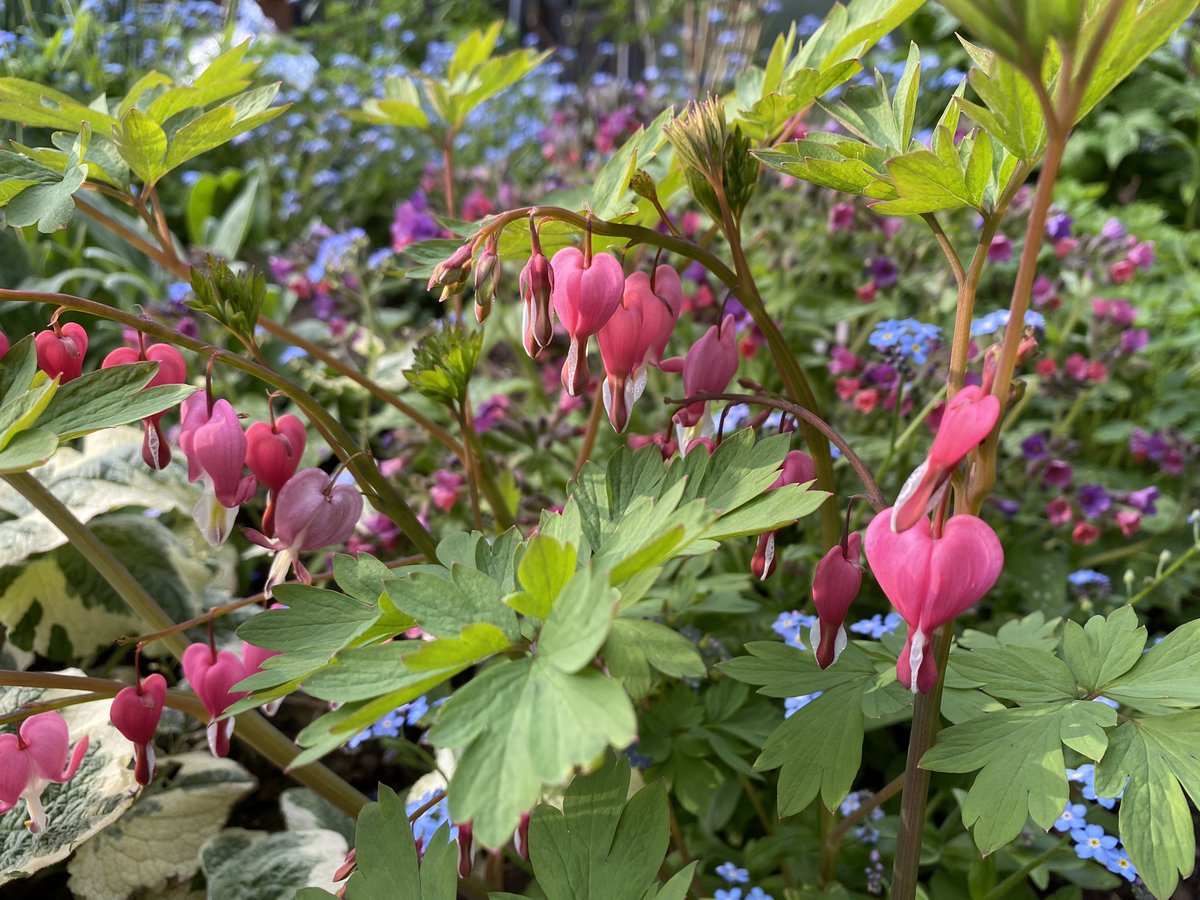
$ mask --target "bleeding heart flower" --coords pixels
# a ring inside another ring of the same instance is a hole
[[[299,579],[305,583],[311,583],[311,577],[300,558],[300,554],[344,543],[352,534],[363,511],[363,497],[356,487],[348,484],[332,483],[326,473],[316,468],[308,468],[294,475],[279,491],[275,520],[276,539],[272,541],[261,533],[246,528],[247,536],[256,543],[277,552],[266,581],[265,592],[270,597],[272,587],[283,580],[289,569],[294,568]]]
[[[179,444],[188,459],[189,481],[203,481],[204,490],[193,514],[207,541],[213,545],[219,545],[227,539],[239,506],[254,494],[256,481],[253,475],[242,476],[247,451],[247,440],[237,415],[228,401],[222,399],[210,404],[206,393],[195,393],[184,402]]]
[[[531,224],[531,258],[519,274],[519,288],[523,303],[522,335],[524,348],[531,358],[537,358],[549,345],[553,337],[553,323],[551,305],[555,281],[555,273],[542,251],[537,231]]]
[[[938,674],[930,643],[933,631],[959,615],[983,597],[997,581],[1004,564],[1003,549],[994,531],[981,519],[966,514],[949,517],[940,537],[933,537],[929,520],[923,517],[909,530],[897,533],[891,529],[892,510],[885,510],[875,517],[866,530],[865,549],[873,574],[887,597],[909,626],[908,639],[897,663],[897,678],[916,692],[927,693],[937,682]]]
[[[733,315],[727,315],[720,325],[711,326],[700,339],[696,341],[682,360],[675,358],[663,361],[661,368],[665,371],[683,371],[684,394],[691,396],[698,393],[719,393],[725,390],[737,371],[739,360],[736,341],[735,325]],[[707,403],[699,401],[681,408],[673,418],[682,429],[692,428],[706,418]],[[685,446],[686,442],[681,440],[680,445]]]
[[[845,546],[838,544],[831,548],[818,563],[815,569],[812,593],[818,617],[811,630],[810,639],[819,666],[823,669],[835,663],[848,642],[844,622],[850,606],[861,588],[862,568],[859,562],[862,544],[862,533],[854,532],[848,536]]]
[[[110,711],[110,718],[113,724],[135,746],[135,778],[140,785],[148,785],[155,774],[155,755],[152,741],[162,713],[167,690],[166,678],[156,673],[140,680],[137,685],[124,687],[114,698]]]
[[[794,450],[787,454],[781,468],[780,474],[768,490],[773,491],[786,484],[801,484],[815,480],[815,466],[811,458],[805,452]],[[769,578],[776,569],[776,530],[760,533],[751,566],[752,573],[761,580]]]
[[[83,360],[88,344],[88,336],[83,327],[77,323],[70,322],[60,326],[55,320],[50,328],[38,333],[35,338],[36,352],[38,367],[51,378],[59,377],[62,384],[79,377],[82,373]]]
[[[211,716],[207,731],[209,747],[214,756],[227,757],[235,722],[233,717],[217,721],[226,709],[249,693],[245,691],[235,692],[230,689],[247,675],[242,659],[230,651],[217,651],[207,643],[193,643],[185,649],[182,659],[184,673],[190,685]]]
[[[602,328],[620,305],[624,289],[625,279],[621,263],[609,253],[597,253],[588,258],[582,250],[569,246],[557,252],[550,262],[554,272],[553,305],[556,313],[571,340],[561,376],[564,389],[573,397],[585,392],[590,377],[586,356],[588,339]]]
[[[107,355],[101,365],[102,369],[145,361],[158,362],[158,369],[145,388],[174,384],[184,384],[187,380],[187,368],[185,360],[178,349],[168,344],[156,343],[143,350],[126,347],[117,348]],[[143,459],[150,468],[158,470],[165,468],[171,462],[171,452],[160,424],[165,411],[143,419],[144,437],[142,453]]]
[[[0,734],[0,814],[10,811],[21,800],[25,801],[30,817],[25,826],[34,834],[42,833],[50,822],[41,801],[41,796],[48,783],[65,783],[74,776],[87,750],[88,740],[86,735],[70,751],[68,726],[61,714],[52,711],[29,716],[21,725],[17,733]]]
[[[294,415],[284,415],[276,418],[272,409],[270,422],[254,422],[246,432],[247,447],[246,462],[252,473],[269,491],[268,500],[263,519],[263,532],[269,536],[274,534],[274,522],[278,493],[287,481],[295,474],[306,445],[306,430],[302,421]]]
[[[634,293],[642,300],[643,325],[649,344],[648,363],[656,364],[660,362],[683,307],[683,293],[680,278],[674,267],[667,265],[658,265],[652,279],[640,272],[633,273],[626,279],[625,294]]]
[[[892,513],[892,526],[898,533],[909,529],[937,503],[954,470],[966,455],[988,437],[1000,416],[1000,402],[994,395],[984,394],[978,386],[968,386],[959,391],[947,405],[927,458],[912,474],[901,489]]]

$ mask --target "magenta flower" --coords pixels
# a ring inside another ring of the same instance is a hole
[[[892,526],[898,533],[910,528],[935,505],[958,464],[989,435],[1000,415],[1000,404],[997,397],[984,393],[980,387],[968,386],[959,391],[947,405],[927,458],[912,474],[902,487],[892,514]]]
[[[553,322],[551,304],[555,281],[555,272],[542,252],[537,230],[531,228],[531,256],[519,275],[519,288],[523,303],[522,335],[524,348],[531,358],[537,358],[550,343],[553,337]]]
[[[624,290],[625,278],[621,263],[609,253],[586,254],[577,248],[567,247],[557,252],[550,263],[554,273],[553,304],[554,310],[568,335],[570,343],[561,374],[562,385],[571,396],[578,396],[586,391],[590,376],[587,361],[587,346],[589,338],[601,329],[620,305]]]
[[[17,733],[0,734],[0,813],[6,813],[24,799],[30,818],[25,824],[33,834],[43,833],[50,822],[41,801],[41,794],[50,783],[65,783],[75,775],[88,747],[88,737],[84,735],[71,752],[68,726],[61,714],[52,711],[32,715],[23,721]]]
[[[118,348],[109,353],[101,363],[101,369],[144,361],[158,362],[158,370],[145,387],[173,384],[184,384],[187,380],[187,369],[185,360],[179,350],[169,344],[155,343],[142,351],[129,347]],[[171,452],[160,424],[165,411],[143,419],[144,437],[142,453],[143,459],[149,467],[156,470],[165,468],[171,462]]]
[[[1054,459],[1046,465],[1042,475],[1043,483],[1049,487],[1064,488],[1070,485],[1073,475],[1073,469],[1066,461]]]
[[[722,393],[736,373],[739,361],[733,316],[727,315],[720,325],[711,326],[700,339],[696,341],[683,359],[676,358],[662,362],[663,371],[683,371],[684,395],[689,396],[699,393]],[[707,404],[701,401],[682,408],[675,414],[675,421],[684,428],[695,427],[704,417]]]
[[[294,569],[299,580],[306,584],[311,583],[311,576],[301,561],[300,554],[344,543],[352,534],[363,511],[363,497],[355,486],[331,481],[325,472],[317,468],[308,468],[294,475],[279,491],[275,519],[275,540],[271,540],[261,533],[246,528],[247,537],[259,545],[275,551],[276,555],[266,579],[265,592],[269,598],[273,586],[282,582],[290,569]]]
[[[1040,307],[1045,305],[1051,301],[1055,295],[1055,290],[1054,283],[1047,276],[1039,275],[1034,282],[1032,290],[1032,297],[1034,304]]]
[[[275,418],[273,407],[270,411],[270,422],[253,422],[246,433],[247,448],[246,457],[247,465],[256,479],[268,489],[268,500],[263,519],[263,532],[268,536],[273,535],[278,494],[282,488],[295,473],[306,446],[306,430],[302,420],[289,414]]]
[[[1159,489],[1153,485],[1137,491],[1127,492],[1118,498],[1123,503],[1135,509],[1143,515],[1155,515],[1157,511],[1155,504],[1159,494]]]
[[[828,220],[828,232],[832,234],[842,231],[849,231],[853,230],[855,214],[855,207],[848,203],[837,203],[830,210]]]
[[[983,520],[967,514],[949,517],[940,537],[934,538],[929,520],[923,517],[910,529],[897,533],[891,528],[892,510],[883,510],[868,526],[864,543],[867,558],[882,590],[909,626],[908,638],[897,662],[897,678],[914,692],[927,693],[936,685],[938,674],[930,642],[935,629],[957,617],[982,598],[994,586],[1004,566],[1003,549],[994,531]]]
[[[1139,329],[1135,328],[1124,331],[1121,335],[1121,349],[1123,353],[1130,354],[1137,352],[1144,349],[1148,346],[1150,336],[1148,329]]]
[[[430,490],[430,496],[435,506],[445,512],[450,512],[453,508],[457,501],[459,492],[465,483],[464,477],[444,469],[439,469],[434,473],[435,483]]]
[[[230,651],[218,651],[207,643],[193,643],[185,649],[182,659],[184,674],[195,693],[210,714],[207,734],[210,751],[217,757],[227,757],[235,722],[233,717],[217,721],[226,709],[247,695],[248,691],[235,692],[230,689],[247,675],[242,659]]]
[[[1073,509],[1069,501],[1064,498],[1060,497],[1049,502],[1046,506],[1045,511],[1049,520],[1052,525],[1059,526],[1071,523],[1074,517]]]
[[[774,490],[786,484],[803,484],[815,480],[815,466],[808,454],[794,449],[786,455],[778,477],[768,490]],[[772,575],[776,567],[776,531],[768,531],[759,535],[755,552],[752,558],[751,569],[755,577],[763,581]],[[709,456],[715,451],[715,445],[709,438],[699,437],[688,447],[689,451],[697,445],[704,447]]]
[[[179,444],[188,460],[189,480],[203,482],[203,492],[193,513],[202,533],[210,544],[219,545],[227,539],[239,506],[255,494],[256,481],[253,475],[242,476],[247,450],[247,440],[237,415],[228,401],[222,399],[210,404],[209,398],[203,393],[195,393],[184,402]]]
[[[848,536],[845,546],[840,544],[833,546],[815,566],[812,594],[818,617],[811,630],[810,639],[819,666],[824,669],[833,664],[848,644],[844,621],[850,606],[861,588],[862,568],[859,562],[862,544],[862,533],[854,532]]]
[[[123,736],[134,744],[135,754],[135,778],[140,785],[147,786],[155,774],[155,754],[152,742],[163,710],[167,689],[165,678],[160,674],[155,673],[117,692],[110,709],[110,718],[113,724]]]
[[[1003,234],[997,234],[993,238],[987,252],[987,257],[990,261],[997,262],[1006,262],[1010,261],[1012,257],[1013,247],[1011,239],[1007,236]]]
[[[71,322],[61,326],[54,320],[50,328],[40,332],[35,337],[36,354],[38,367],[52,379],[58,377],[62,384],[79,377],[82,373],[83,360],[88,346],[88,336],[83,327],[77,323]]]
[[[1128,261],[1132,263],[1136,268],[1146,270],[1152,266],[1155,260],[1154,241],[1145,241],[1136,244],[1128,252]]]
[[[413,243],[443,236],[444,232],[428,209],[428,201],[423,191],[418,190],[407,200],[397,206],[391,227],[392,249],[398,251]]]

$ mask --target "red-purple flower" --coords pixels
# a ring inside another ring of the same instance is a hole
[[[949,517],[939,537],[934,537],[928,518],[921,517],[913,527],[898,533],[891,528],[891,510],[884,510],[869,523],[864,544],[868,561],[882,590],[909,626],[908,638],[897,662],[897,678],[914,692],[927,693],[937,683],[938,673],[931,641],[934,630],[966,611],[992,588],[1002,571],[1004,560],[1002,547],[994,531],[983,520],[967,514]]]
[[[75,775],[88,747],[88,737],[84,735],[71,752],[68,726],[61,714],[51,711],[33,715],[24,720],[16,733],[0,733],[0,814],[7,812],[24,799],[30,816],[26,824],[31,833],[41,834],[50,822],[41,801],[41,794],[50,783],[64,783]]]
[[[1072,484],[1073,470],[1069,463],[1062,460],[1055,459],[1048,462],[1042,474],[1043,483],[1048,487],[1065,488]]]
[[[662,367],[665,371],[682,371],[685,395],[690,396],[700,393],[722,393],[736,374],[739,362],[734,321],[732,315],[727,315],[720,325],[711,326],[700,339],[696,341],[683,359],[664,360]],[[675,414],[675,421],[684,428],[695,427],[704,417],[707,404],[699,400],[682,408]]]
[[[144,361],[158,362],[158,370],[148,383],[147,388],[162,385],[186,383],[187,377],[186,362],[178,349],[168,344],[156,343],[140,349],[125,347],[118,348],[109,353],[102,362],[101,369]],[[154,469],[163,469],[171,462],[171,452],[160,424],[165,411],[143,419],[144,437],[142,456],[147,465]]]
[[[815,480],[815,466],[811,458],[804,451],[792,450],[786,455],[777,480],[767,489],[771,491],[788,484],[803,484]],[[768,531],[759,535],[751,567],[752,573],[761,580],[769,578],[776,569],[776,531]],[[700,444],[705,447],[710,456],[715,448],[708,438],[700,437],[692,445]]]
[[[52,322],[50,328],[38,333],[35,338],[36,355],[38,367],[51,378],[58,377],[62,384],[79,377],[82,373],[83,360],[88,344],[88,336],[83,327],[77,323],[69,322],[64,325],[59,325],[56,318]]]
[[[849,534],[844,545],[834,545],[817,564],[814,574],[812,593],[818,617],[811,630],[810,639],[819,666],[824,669],[835,663],[848,642],[844,622],[850,606],[861,588],[862,568],[859,562],[862,544],[862,533],[854,532]]]
[[[134,744],[135,754],[135,778],[140,785],[148,785],[153,778],[155,771],[155,754],[152,742],[163,710],[167,689],[166,679],[160,674],[155,673],[138,680],[136,684],[123,688],[115,697],[110,709],[110,718],[113,724],[123,736]]]
[[[207,643],[193,643],[185,649],[182,659],[184,674],[195,693],[210,714],[207,732],[209,747],[214,756],[227,757],[235,722],[233,717],[217,721],[226,709],[247,695],[247,691],[235,692],[230,689],[247,676],[242,659],[230,651],[217,651]]]
[[[306,445],[306,430],[302,421],[294,415],[287,414],[276,418],[271,407],[269,422],[254,422],[246,432],[247,451],[246,456],[247,465],[257,480],[269,490],[267,505],[263,517],[263,532],[269,536],[274,535],[274,524],[278,493],[296,472]]]

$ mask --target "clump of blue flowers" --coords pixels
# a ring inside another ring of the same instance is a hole
[[[401,705],[355,736],[350,740],[348,745],[352,750],[371,738],[398,737],[405,726],[415,727],[430,710],[430,705],[426,697],[422,696],[408,704]]]
[[[774,900],[760,887],[754,886],[744,893],[742,888],[732,886],[748,884],[750,878],[748,870],[736,866],[733,862],[729,861],[717,867],[715,872],[732,887],[716,889],[714,896],[715,900]]]
[[[881,807],[877,806],[867,814],[867,820],[855,826],[852,833],[863,843],[872,844],[878,841],[881,833],[870,823],[883,819],[885,814]],[[874,795],[868,791],[855,791],[847,795],[840,808],[843,817],[847,817],[859,811],[862,807],[864,801],[869,799]]]
[[[1006,309],[1000,309],[972,321],[970,332],[971,336],[975,337],[992,334],[1007,327],[1010,317],[1010,311]],[[1024,325],[1040,330],[1045,328],[1045,318],[1041,313],[1031,310],[1027,310],[1024,317]]]
[[[1086,818],[1088,810],[1084,804],[1068,802],[1063,813],[1053,826],[1057,832],[1069,832],[1079,859],[1091,859],[1103,865],[1110,871],[1133,883],[1137,878],[1137,870],[1117,836],[1107,834],[1101,825],[1088,822]],[[1096,794],[1094,781],[1096,768],[1089,762],[1075,769],[1067,769],[1068,780],[1082,785],[1081,793],[1084,798],[1107,810],[1112,810],[1121,797],[1111,798],[1101,797]]]
[[[869,338],[870,345],[880,352],[921,365],[927,361],[928,355],[940,342],[942,329],[938,326],[921,322],[915,319],[909,318],[896,320],[892,319],[884,320],[878,323]]]
[[[1067,577],[1068,582],[1072,589],[1073,593],[1083,596],[1098,597],[1103,597],[1111,593],[1112,586],[1109,577],[1098,571],[1090,569],[1082,569],[1070,573]]]
[[[441,799],[427,810],[412,823],[414,838],[421,845],[428,844],[438,829],[445,823],[450,822],[447,797],[443,792]],[[406,805],[406,813],[410,816],[434,799],[438,791],[430,791],[417,799],[408,801]],[[456,825],[451,824],[449,840],[453,841],[457,839],[458,829]]]

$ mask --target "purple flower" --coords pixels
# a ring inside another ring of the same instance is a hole
[[[1154,243],[1151,241],[1144,241],[1133,246],[1129,251],[1128,256],[1128,260],[1134,264],[1137,268],[1145,270],[1150,268],[1155,260],[1155,254]]]
[[[1024,440],[1021,445],[1022,451],[1027,460],[1037,460],[1045,458],[1047,454],[1046,445],[1046,436],[1045,432],[1036,432]]]
[[[706,281],[707,270],[700,262],[692,262],[682,271],[682,278],[700,284]]]
[[[1007,519],[1011,520],[1020,509],[1020,502],[1016,500],[991,496],[989,500],[1001,513]]]
[[[1157,511],[1155,505],[1159,495],[1158,487],[1150,486],[1137,491],[1127,492],[1119,498],[1121,502],[1137,510],[1144,515],[1155,515]]]
[[[1011,239],[1007,236],[1002,234],[997,234],[993,238],[987,252],[987,259],[994,262],[1007,262],[1011,260],[1012,256],[1013,247]]]
[[[428,210],[428,201],[423,191],[417,190],[410,199],[398,205],[391,228],[393,250],[398,251],[413,243],[442,236],[442,230]]]
[[[1074,221],[1072,217],[1065,213],[1059,213],[1049,217],[1046,223],[1046,231],[1047,235],[1051,240],[1056,241],[1070,237],[1072,233],[1072,228]]]
[[[828,221],[828,229],[831,234],[841,231],[849,231],[853,228],[855,212],[855,207],[848,203],[838,203],[831,208]]]
[[[1088,484],[1080,487],[1077,494],[1077,499],[1081,509],[1088,518],[1097,518],[1112,506],[1112,499],[1104,486],[1099,484]]]
[[[1067,462],[1060,460],[1051,460],[1047,465],[1043,473],[1043,481],[1047,486],[1065,488],[1070,484],[1073,472],[1072,468]]]
[[[1135,329],[1126,330],[1121,336],[1121,349],[1123,353],[1130,354],[1146,348],[1149,341],[1149,331],[1146,329]]]
[[[898,267],[893,260],[885,256],[871,258],[866,267],[877,287],[885,289],[894,285],[898,279]]]
[[[1118,218],[1112,217],[1105,222],[1101,229],[1100,234],[1101,238],[1107,241],[1116,241],[1124,238],[1126,234],[1126,230],[1124,226]]]
[[[485,433],[505,419],[507,410],[510,404],[510,399],[507,395],[497,394],[479,404],[475,412],[474,426],[476,433]]]
[[[1108,316],[1110,321],[1119,327],[1125,327],[1131,325],[1135,320],[1138,314],[1138,310],[1126,299],[1118,299],[1112,301],[1108,308]]]
[[[1170,450],[1170,446],[1161,432],[1151,433],[1135,427],[1130,438],[1130,451],[1137,460],[1150,459],[1154,461],[1161,461]]]
[[[1053,281],[1045,275],[1039,275],[1035,280],[1032,289],[1032,298],[1036,306],[1041,306],[1045,304],[1053,298],[1055,294],[1055,289]]]

